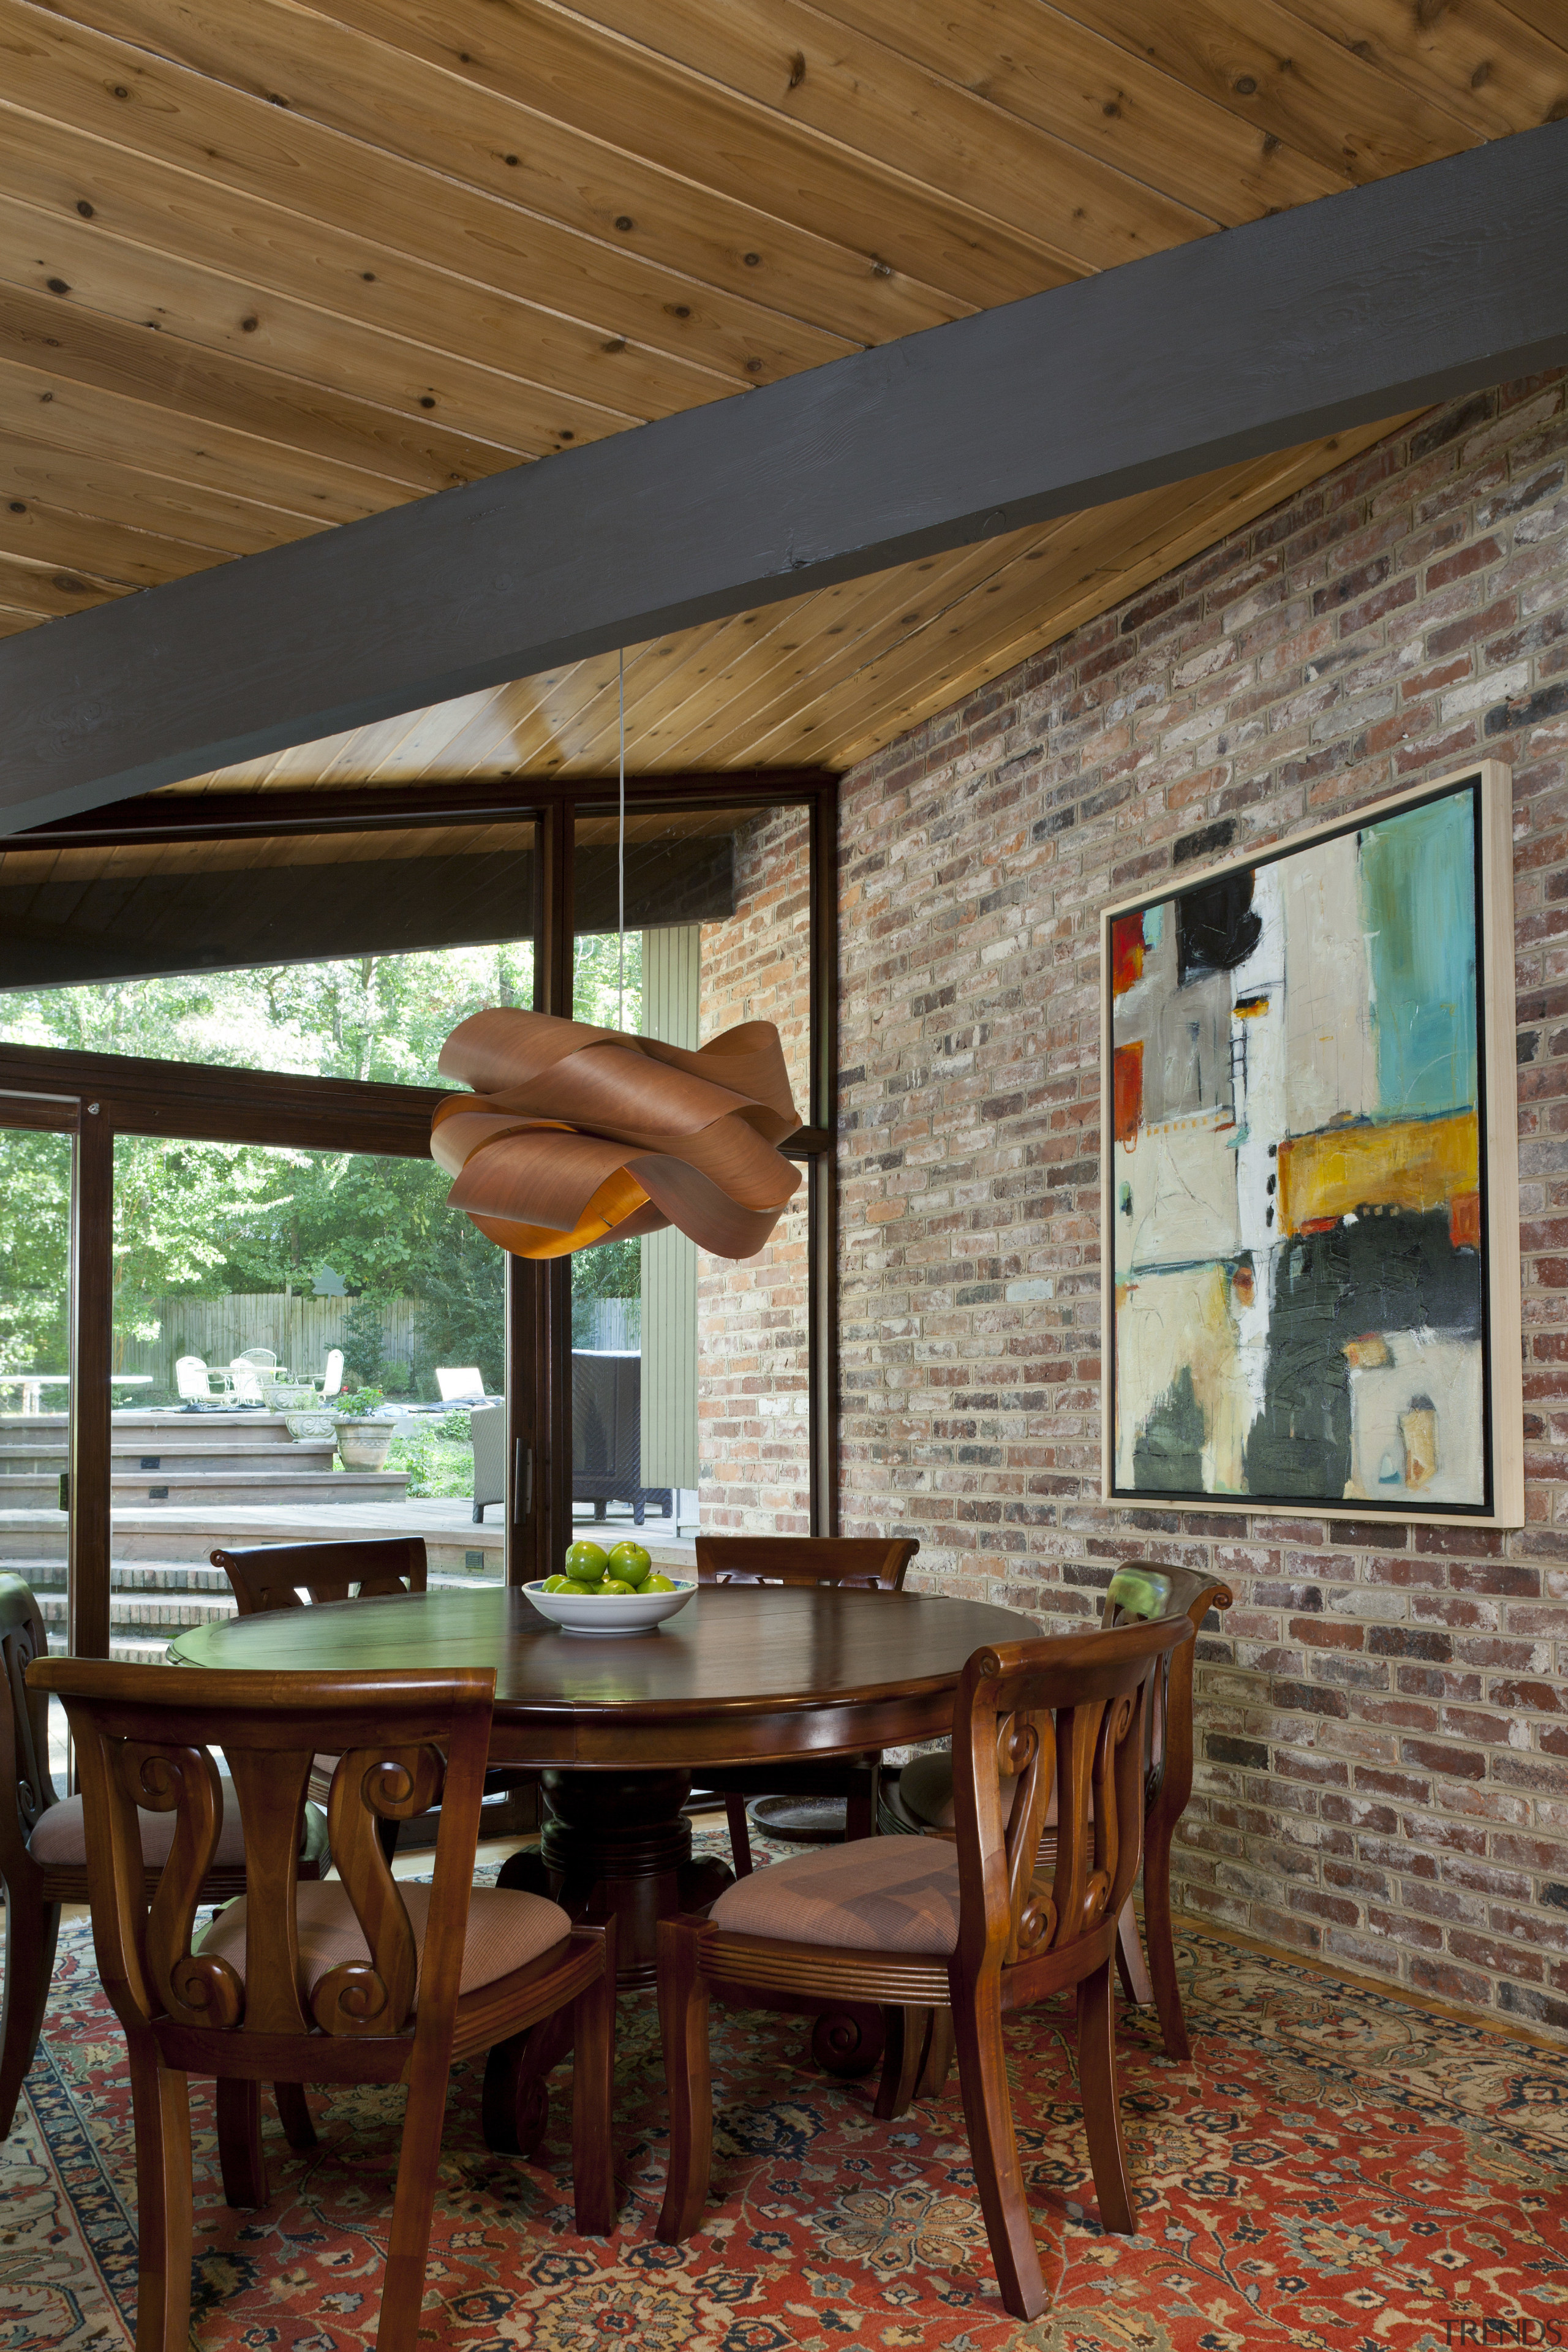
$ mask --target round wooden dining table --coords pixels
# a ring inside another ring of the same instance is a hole
[[[619,1976],[629,1984],[653,1980],[658,1918],[709,1904],[732,1879],[723,1862],[692,1859],[690,1824],[681,1810],[703,1768],[857,1753],[946,1735],[961,1669],[977,1648],[1034,1637],[1032,1621],[992,1605],[936,1596],[853,1588],[728,1584],[704,1586],[682,1612],[652,1632],[624,1637],[572,1636],[545,1621],[521,1590],[491,1586],[355,1600],[212,1622],[181,1634],[170,1647],[171,1661],[201,1667],[290,1671],[493,1666],[497,1678],[490,1762],[541,1767],[547,1810],[539,1853],[519,1853],[503,1866],[501,1883],[550,1894],[576,1916],[616,1916]]]

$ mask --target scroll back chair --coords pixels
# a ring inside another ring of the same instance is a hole
[[[61,1905],[89,1900],[86,1834],[81,1797],[58,1798],[49,1769],[47,1703],[43,1694],[26,1688],[26,1671],[34,1659],[48,1655],[47,1632],[35,1596],[20,1575],[0,1571],[0,1885],[4,1885],[5,1920],[4,2006],[0,2022],[0,2140],[10,2132],[21,2088],[37,2050],[55,1961]],[[196,1896],[203,1905],[224,1903],[245,1891],[246,1861],[238,1815],[226,1786],[226,1827]],[[330,1864],[326,1820],[314,1805],[308,1808],[298,1875],[306,1880],[319,1878]],[[149,1813],[141,1823],[152,1885],[162,1867],[172,1825],[166,1817]]]
[[[1192,1631],[1184,1619],[1170,1617],[1089,1633],[976,1651],[964,1668],[954,1708],[955,1843],[892,1838],[798,1855],[734,1883],[710,1914],[659,1924],[658,1998],[671,2118],[669,2172],[658,2235],[678,2242],[699,2227],[708,2196],[713,2128],[707,2024],[710,1990],[738,2002],[758,1989],[882,2004],[888,2038],[875,2114],[897,2117],[930,2082],[939,2018],[950,2012],[973,2165],[1004,2304],[1020,2320],[1037,2316],[1047,2299],[1028,2215],[1009,2100],[1002,2017],[1069,1986],[1077,1987],[1079,2071],[1089,2153],[1103,2228],[1129,2234],[1136,2229],[1118,2115],[1111,1973],[1118,1916],[1138,1866],[1142,1836],[1144,1722],[1156,1668]],[[1042,1829],[1053,1790],[1058,1814],[1050,1885],[1036,1878]]]
[[[1179,1991],[1171,1916],[1170,1863],[1174,1832],[1191,1797],[1194,1762],[1194,1674],[1197,1634],[1210,1612],[1230,1609],[1234,1597],[1229,1586],[1202,1570],[1137,1566],[1117,1570],[1107,1590],[1101,1622],[1107,1629],[1132,1615],[1184,1614],[1193,1626],[1194,1639],[1173,1651],[1157,1678],[1153,1702],[1147,1717],[1143,1881],[1144,1958],[1131,1893],[1119,1920],[1118,1963],[1124,1989],[1134,2002],[1157,2008],[1165,2054],[1185,2062],[1192,2053]],[[952,1755],[945,1750],[917,1757],[882,1797],[880,1818],[884,1830],[952,1836],[954,1818]],[[1055,1833],[1047,1819],[1047,1838]]]
[[[301,1608],[300,1588],[308,1594],[310,1605],[405,1593],[424,1593],[427,1589],[427,1556],[425,1539],[413,1537],[258,1547],[237,1550],[214,1549],[209,1559],[227,1575],[241,1617]],[[487,1768],[484,1794],[493,1795],[537,1783],[538,1773],[526,1768]],[[335,1754],[317,1758],[310,1793],[324,1804],[336,1760]],[[390,1817],[384,1823],[383,1844],[390,1860],[396,1848],[397,1820]]]
[[[63,1697],[76,1738],[86,1807],[89,1892],[98,1970],[128,2037],[132,2090],[139,2213],[138,2352],[188,2352],[194,2183],[186,2075],[215,2075],[230,2202],[262,2205],[268,2196],[259,2132],[258,2081],[406,2084],[408,2094],[376,2340],[377,2352],[416,2352],[448,2077],[453,2061],[488,2051],[483,2121],[489,2144],[516,2152],[528,2129],[517,2095],[520,2036],[568,2004],[574,2005],[574,2165],[577,2229],[605,2235],[615,2221],[610,2125],[616,1979],[607,1930],[578,1927],[543,1897],[471,1885],[494,1688],[493,1670],[296,1674],[131,1666],[98,1660],[52,1659],[33,1664],[28,1685]],[[222,1741],[246,1828],[249,1889],[199,1936],[194,1933],[198,1890],[223,1829],[213,1745]],[[301,1886],[294,1863],[312,1759],[328,1738],[344,1748],[332,1781],[330,1818],[339,1881]],[[422,1811],[438,1792],[445,1798],[430,1887],[396,1882],[380,1848],[377,1822]],[[171,1851],[149,1906],[138,1805],[175,1819]]]
[[[695,1546],[699,1584],[763,1583],[851,1586],[888,1591],[901,1591],[910,1563],[920,1549],[914,1538],[776,1538],[698,1536]],[[735,1870],[742,1877],[752,1870],[746,1802],[752,1796],[838,1797],[846,1801],[846,1842],[875,1834],[881,1752],[869,1752],[813,1763],[787,1763],[702,1771],[702,1787],[723,1796]]]

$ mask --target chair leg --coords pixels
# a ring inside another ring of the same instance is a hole
[[[1121,2128],[1115,2061],[1114,2011],[1110,1957],[1078,1987],[1078,2028],[1079,2076],[1085,2126],[1102,2228],[1114,2233],[1137,2233]]]
[[[1171,1830],[1155,1821],[1149,1825],[1143,1868],[1144,1932],[1153,1998],[1160,2017],[1164,2054],[1175,2060],[1189,2061],[1192,2055],[1178,1986],[1171,1919],[1170,1889]]]
[[[59,1918],[59,1907],[9,1885],[6,1889],[4,1994],[0,2021],[0,2140],[10,2132],[23,2082],[35,2056],[52,1978]]]
[[[408,2095],[374,2352],[416,2352],[449,2074],[449,2060],[421,2072],[416,2067]]]
[[[887,2006],[882,2011],[886,2034],[882,2069],[872,2114],[879,2120],[892,2120],[905,2114],[912,2103],[930,2047],[934,2015],[931,2009]]]
[[[1130,1895],[1119,1917],[1116,1957],[1118,1973],[1128,2000],[1136,2006],[1152,2005],[1154,1996],[1139,1935],[1137,1920],[1131,1899]]]
[[[306,2152],[315,2147],[319,2143],[302,2085],[295,2084],[276,2084],[273,2087],[276,2105],[288,2145],[297,2152]]]
[[[240,2078],[220,2077],[216,2083],[216,2105],[220,2168],[226,2201],[231,2208],[250,2209],[265,2207],[269,2200],[260,2132],[260,2082]]]
[[[604,1971],[595,1984],[578,1997],[574,2006],[573,2105],[573,2159],[575,2227],[578,2236],[609,2236],[616,2221],[612,2129],[616,1990],[613,1936],[607,1938]]]
[[[1047,2298],[1030,2222],[1012,2116],[1006,2074],[998,1985],[993,1977],[977,1986],[956,1987],[952,2011],[962,2095],[978,2192],[1005,2308],[1019,2320],[1032,2320],[1044,2310]]]
[[[921,2100],[938,2097],[945,2086],[954,2056],[954,2036],[952,2013],[950,2008],[943,2006],[933,2010],[931,2033],[916,2095]]]
[[[191,2305],[193,2177],[188,2086],[186,2074],[163,2067],[150,2039],[138,2036],[132,2042],[131,2064],[138,2200],[138,2300],[136,2352],[187,2352]]]
[[[853,1774],[847,1791],[845,1843],[852,1843],[876,1835],[878,1832],[877,1811],[879,1772],[874,1768],[868,1768],[862,1773]]]
[[[749,1824],[744,1794],[731,1793],[725,1796],[724,1803],[736,1876],[751,1875],[753,1867],[749,1833]]]
[[[709,2038],[709,1995],[700,1965],[701,1923],[668,1918],[659,1924],[658,1995],[670,2122],[668,2173],[657,2233],[665,2242],[681,2242],[695,2231],[704,2213],[710,2175],[712,2123]]]

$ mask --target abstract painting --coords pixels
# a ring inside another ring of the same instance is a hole
[[[1201,872],[1150,901],[1108,909],[1103,919],[1104,1220],[1107,1230],[1105,1491],[1110,1498],[1521,1521],[1522,1497],[1510,873],[1507,772],[1489,762],[1475,773],[1388,802],[1256,859]]]

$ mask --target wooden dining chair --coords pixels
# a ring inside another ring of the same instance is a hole
[[[242,1616],[302,1607],[301,1588],[313,1604],[406,1592],[424,1592],[427,1588],[427,1549],[422,1538],[378,1538],[213,1550],[210,1562],[226,1572]]]
[[[1158,1676],[1146,1726],[1142,1944],[1131,1893],[1119,1920],[1118,1966],[1125,1991],[1135,2003],[1156,2007],[1164,2053],[1174,2060],[1189,2060],[1191,2051],[1179,1990],[1171,1916],[1170,1864],[1174,1832],[1191,1797],[1194,1764],[1194,1673],[1197,1634],[1211,1611],[1223,1612],[1234,1605],[1231,1588],[1204,1570],[1137,1565],[1116,1571],[1107,1588],[1101,1622],[1109,1629],[1130,1616],[1185,1615],[1195,1637],[1172,1653]],[[915,1757],[881,1795],[879,1822],[885,1831],[952,1836],[954,1815],[952,1755],[946,1748]],[[1055,1833],[1048,1816],[1046,1837]]]
[[[454,2061],[489,2051],[483,2110],[487,2141],[515,2151],[525,2141],[528,2119],[508,2105],[523,2033],[573,2005],[574,2219],[580,2234],[607,2234],[616,2218],[609,2131],[616,1984],[610,1937],[537,1895],[471,1885],[495,1682],[493,1670],[289,1674],[133,1666],[99,1660],[44,1659],[28,1669],[28,1688],[62,1697],[74,1732],[85,1803],[89,1898],[99,1971],[129,2042],[136,2146],[139,2243],[138,2352],[188,2352],[194,2186],[187,2074],[216,2077],[219,2140],[231,2154],[225,2179],[231,2204],[267,2203],[258,2092],[260,2082],[404,2084],[407,2093],[376,2352],[416,2352],[449,2071]],[[211,1748],[222,1742],[247,1838],[247,1892],[197,1934],[197,1893],[224,1832],[223,1801]],[[338,1880],[301,1885],[295,1858],[313,1758],[330,1739],[344,1749],[331,1783],[330,1820]],[[443,1797],[432,1885],[397,1882],[383,1854],[376,1825],[422,1811]],[[171,1822],[173,1840],[150,1904],[141,1822],[148,1812]]]
[[[1144,1720],[1156,1668],[1192,1631],[1185,1619],[1169,1617],[1082,1635],[980,1650],[966,1664],[954,1706],[955,1842],[897,1839],[816,1850],[736,1881],[702,1917],[667,1919],[659,1927],[658,1997],[671,2123],[668,2179],[657,2231],[668,2242],[686,2240],[700,2223],[709,2193],[712,2127],[708,2019],[710,1990],[735,2002],[777,1991],[881,2004],[888,2035],[875,2115],[891,2120],[925,2087],[939,2018],[951,2014],[972,2163],[1005,2305],[1018,2319],[1033,2319],[1046,2304],[1013,2126],[1002,2030],[1004,2014],[1076,1986],[1079,2086],[1102,2228],[1118,2232],[1136,2229],[1118,2113],[1111,1972],[1118,1916],[1139,1864],[1143,1821]],[[1058,1824],[1049,1885],[1036,1877],[1041,1830],[1054,1788]]]
[[[699,1584],[760,1583],[847,1586],[889,1591],[901,1591],[910,1563],[920,1549],[914,1538],[784,1538],[700,1535],[694,1542]],[[752,1768],[703,1769],[702,1788],[723,1798],[735,1871],[743,1877],[752,1870],[747,1806],[757,1796],[843,1799],[846,1810],[845,1840],[851,1841],[875,1834],[881,1753],[869,1753],[808,1763],[784,1762]]]
[[[81,1797],[57,1797],[48,1759],[47,1701],[41,1692],[26,1688],[25,1677],[32,1660],[48,1656],[47,1633],[36,1598],[21,1576],[0,1571],[0,1884],[4,1886],[5,1924],[3,2016],[0,2020],[0,2140],[11,2130],[21,2087],[37,2049],[54,1966],[61,1905],[89,1900],[86,1834]],[[221,1905],[245,1890],[246,1858],[238,1813],[226,1781],[224,1829],[195,1897],[202,1905]],[[330,1864],[326,1820],[316,1806],[307,1806],[298,1873],[305,1881],[319,1878]],[[167,1856],[174,1822],[166,1814],[148,1812],[141,1822],[150,1884],[154,1884]]]
[[[213,1550],[210,1562],[226,1572],[242,1617],[304,1607],[300,1591],[309,1595],[309,1606],[427,1591],[427,1552],[424,1538],[380,1538]],[[538,1772],[526,1767],[496,1766],[486,1769],[485,1795],[494,1796],[538,1786]],[[336,1759],[326,1754],[318,1759],[311,1787],[311,1795],[323,1803]],[[383,1843],[390,1860],[397,1845],[397,1821],[390,1818],[384,1824]]]

